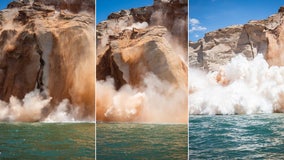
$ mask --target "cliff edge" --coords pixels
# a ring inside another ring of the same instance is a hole
[[[280,7],[277,13],[267,18],[268,19],[254,21],[254,20],[248,22],[248,24],[231,26],[217,30],[212,32],[206,33],[204,37],[196,42],[189,42],[189,65],[195,67],[200,67],[206,70],[218,70],[218,67],[225,64],[229,62],[231,58],[241,53],[245,55],[247,58],[252,59],[258,54],[263,54],[270,65],[284,65],[284,60],[282,52],[283,48],[283,36],[284,32],[283,27],[283,15],[284,11],[283,7]]]

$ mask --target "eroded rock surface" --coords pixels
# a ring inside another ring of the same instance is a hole
[[[206,70],[218,70],[218,67],[227,63],[233,57],[240,53],[244,54],[244,55],[250,59],[254,58],[258,54],[264,54],[266,58],[270,65],[283,65],[284,63],[282,53],[283,36],[282,35],[284,31],[283,28],[283,7],[281,7],[277,13],[271,16],[264,20],[250,21],[246,24],[242,25],[232,26],[215,31],[207,33],[204,38],[201,39],[197,42],[189,42],[189,65],[195,67],[200,67]]]
[[[139,84],[139,77],[143,77],[143,72],[153,72],[161,78],[177,82],[184,85],[186,84],[186,74],[187,70],[185,61],[180,60],[179,55],[185,56],[187,53],[186,43],[187,39],[187,1],[178,1],[174,0],[168,1],[161,1],[155,0],[153,6],[139,8],[128,10],[123,10],[117,13],[113,13],[108,16],[108,20],[102,22],[97,25],[97,80],[105,79],[109,75],[115,78],[117,88],[121,87],[123,84],[127,83],[135,85],[135,83]],[[176,52],[178,46],[181,46],[177,54]],[[183,71],[174,72],[175,69]]]
[[[45,112],[50,112],[50,110],[64,99],[69,99],[70,103],[75,106],[79,106],[80,110],[77,118],[90,117],[94,118],[95,110],[94,104],[95,90],[95,56],[94,5],[95,1],[91,0],[70,1],[68,0],[63,1],[47,0],[21,0],[9,4],[7,9],[0,11],[0,46],[1,50],[0,55],[0,99],[6,101],[12,96],[22,99],[27,93],[32,91],[37,88],[48,96],[52,97],[52,104],[46,107]]]

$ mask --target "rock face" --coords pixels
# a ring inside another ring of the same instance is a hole
[[[178,63],[174,60],[178,54],[174,53],[171,45],[167,39],[172,38],[172,41],[177,41],[176,44],[181,44],[181,54],[187,55],[186,43],[187,39],[187,1],[160,1],[156,0],[152,6],[128,10],[123,10],[117,13],[113,13],[108,16],[108,20],[102,22],[97,25],[97,80],[104,80],[109,74],[115,79],[117,88],[119,88],[126,83],[132,84],[139,83],[139,77],[144,75],[135,71],[135,67],[146,66],[147,70],[142,72],[151,71],[160,76],[160,78],[178,82],[181,84],[186,84],[186,78],[178,78],[178,76],[174,76],[174,74],[179,74],[186,77],[186,73],[175,73],[170,69],[179,68],[186,72],[186,63],[180,62]],[[169,67],[169,69],[164,68],[162,67]],[[131,74],[131,72],[132,72],[138,75]],[[167,21],[163,21],[167,17]],[[174,56],[168,55],[166,54],[171,54]]]
[[[69,99],[70,103],[75,106],[79,106],[80,112],[78,118],[89,117],[94,117],[95,112],[94,108],[95,86],[95,55],[94,6],[94,0],[69,0],[62,1],[48,0],[24,0],[12,2],[8,6],[8,8],[0,12],[0,46],[1,50],[0,55],[0,98],[7,102],[11,96],[15,96],[21,99],[28,93],[37,88],[48,96],[52,97],[52,104],[46,108],[46,112],[48,112],[64,99]]]
[[[187,84],[187,0],[155,0],[153,6],[144,7],[127,10],[123,10],[119,12],[110,14],[107,20],[102,22],[97,25],[97,47],[96,74],[97,80],[104,81],[109,77],[114,78],[115,88],[118,90],[125,85],[129,85],[133,88],[142,89],[145,84],[144,79],[150,73],[158,77],[160,80],[169,82],[169,84],[174,85],[178,88],[183,88],[186,92]],[[107,110],[97,112],[97,120],[114,120],[105,118]],[[97,102],[97,108],[101,109],[100,102]],[[124,118],[124,121],[130,121],[131,119]],[[188,108],[185,104],[182,108]]]
[[[266,58],[270,65],[283,65],[284,63],[281,52],[282,52],[282,47],[283,21],[283,7],[281,7],[278,13],[271,16],[264,20],[251,21],[244,25],[232,26],[222,29],[208,33],[201,39],[197,42],[189,42],[189,65],[191,66],[204,68],[206,70],[217,70],[219,66],[227,63],[231,58],[240,53],[244,54],[244,55],[250,59],[255,57],[257,53],[258,54],[264,54]]]
[[[124,30],[121,38],[111,40],[109,44],[104,53],[98,55],[97,66],[97,79],[101,80],[105,78],[110,75],[114,78],[117,89],[118,88],[127,83],[133,86],[140,85],[140,83],[147,72],[152,72],[160,78],[184,86],[186,85],[186,81],[187,73],[186,64],[182,61],[180,59],[177,54],[175,54],[168,41],[166,40],[165,35],[167,31],[166,27],[158,26],[154,26],[140,30]]]
[[[95,1],[93,0],[51,0],[17,0],[19,1],[14,1],[10,3],[7,7],[8,8],[16,8],[30,5],[32,4],[34,9],[38,10],[42,10],[47,7],[51,7],[57,10],[67,10],[73,13],[77,13],[81,11],[93,12],[94,14],[94,7]]]

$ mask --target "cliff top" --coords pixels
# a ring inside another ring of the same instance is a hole
[[[47,6],[54,7],[54,9],[59,10],[66,10],[70,11],[74,13],[77,13],[81,11],[94,12],[95,4],[95,0],[60,0],[62,1],[54,0],[14,0],[13,2],[9,3],[7,7],[8,9],[15,8],[20,8],[25,6],[29,6],[35,8],[35,9],[46,8]]]

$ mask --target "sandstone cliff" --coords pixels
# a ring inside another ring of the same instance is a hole
[[[96,76],[98,81],[107,81],[109,76],[113,79],[116,90],[111,92],[121,91],[126,85],[135,90],[134,93],[142,93],[147,95],[146,90],[149,89],[150,82],[145,82],[151,73],[157,80],[168,85],[152,88],[153,92],[163,87],[168,88],[172,86],[177,89],[181,89],[186,92],[180,95],[181,99],[177,104],[172,103],[172,108],[176,107],[176,110],[180,110],[176,117],[171,117],[169,113],[165,117],[158,120],[158,114],[154,119],[154,111],[157,106],[153,106],[145,102],[147,98],[138,96],[139,103],[120,110],[134,110],[132,115],[128,114],[123,114],[117,110],[110,108],[115,108],[116,104],[115,99],[110,98],[110,103],[108,104],[102,95],[105,93],[101,90],[97,91],[97,119],[107,121],[143,121],[156,122],[160,121],[177,122],[185,122],[187,118],[186,114],[187,110],[186,100],[187,76],[187,0],[155,0],[153,6],[144,7],[127,10],[123,10],[109,15],[107,20],[102,22],[97,25],[97,47]],[[153,111],[153,116],[145,116],[145,108],[151,106]],[[164,107],[164,114],[168,108],[165,106],[158,106],[162,109]],[[159,93],[166,97],[164,93]],[[128,104],[123,105],[128,107]],[[174,111],[173,114],[178,112]]]
[[[51,104],[44,106],[42,113],[48,115],[63,99],[67,99],[71,102],[68,110],[72,110],[76,106],[80,110],[76,118],[83,119],[87,117],[94,120],[94,116],[95,112],[94,108],[95,66],[95,53],[94,45],[95,41],[94,20],[94,0],[63,0],[59,1],[55,0],[23,0],[10,3],[7,8],[0,12],[0,46],[1,50],[0,55],[0,98],[5,101],[9,101],[10,97],[14,96],[20,99],[24,98],[27,93],[39,89],[43,97],[52,97]]]
[[[204,68],[206,70],[218,70],[218,66],[228,63],[232,57],[236,56],[237,54],[241,53],[250,59],[254,58],[258,54],[263,54],[270,65],[284,65],[284,58],[282,53],[283,47],[283,32],[284,34],[283,26],[284,26],[283,22],[284,16],[283,18],[284,10],[282,6],[277,13],[271,16],[264,20],[250,21],[246,24],[242,25],[232,26],[208,33],[201,39],[197,42],[189,42],[189,65],[191,66]]]

